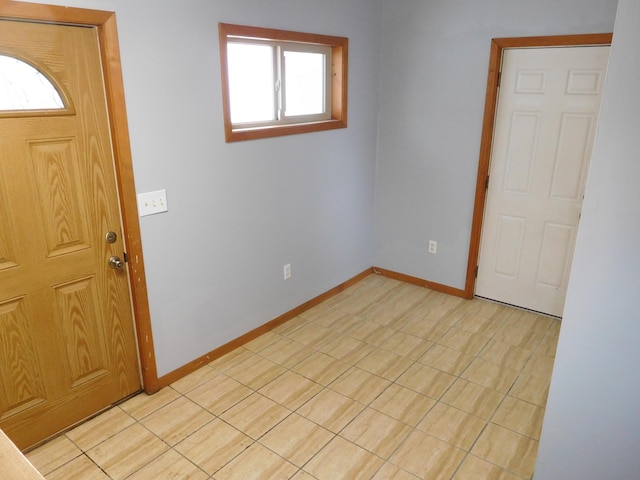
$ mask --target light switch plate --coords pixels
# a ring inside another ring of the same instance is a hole
[[[165,189],[155,191],[143,193],[137,195],[139,216],[144,216],[167,212],[168,208]]]
[[[291,263],[284,265],[283,269],[284,279],[285,280],[287,280],[291,278]]]

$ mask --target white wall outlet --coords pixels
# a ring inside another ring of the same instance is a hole
[[[437,252],[437,241],[431,240],[430,240],[428,244],[428,253],[431,254],[436,254]]]
[[[291,278],[291,264],[285,264],[283,268],[284,280],[287,280]]]
[[[139,216],[144,216],[167,212],[168,208],[166,196],[166,190],[161,190],[138,194],[137,197]]]

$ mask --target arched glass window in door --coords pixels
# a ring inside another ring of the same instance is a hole
[[[58,110],[65,109],[65,105],[58,91],[49,79],[41,72],[27,63],[19,59],[4,55],[0,55],[0,111]]]

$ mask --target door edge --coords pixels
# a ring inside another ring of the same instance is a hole
[[[489,176],[489,170],[499,86],[499,79],[502,63],[503,50],[509,48],[528,48],[582,46],[611,45],[613,33],[596,33],[594,34],[584,34],[549,36],[492,38],[491,42],[482,131],[478,165],[468,260],[464,292],[464,297],[470,299],[474,297],[482,227]]]
[[[0,19],[11,19],[97,27],[106,97],[113,149],[116,178],[129,270],[129,283],[133,313],[134,326],[137,336],[139,365],[144,391],[149,394],[157,392],[159,388],[143,257],[140,227],[137,206],[123,80],[115,12],[21,2],[5,0],[0,0]]]

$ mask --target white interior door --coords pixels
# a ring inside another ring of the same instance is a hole
[[[490,177],[484,215],[476,287],[476,295],[556,316],[562,316],[566,291],[603,87],[609,52],[609,46],[508,49],[504,51],[490,167]]]

